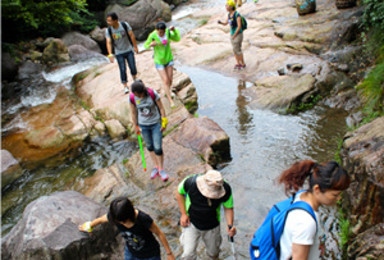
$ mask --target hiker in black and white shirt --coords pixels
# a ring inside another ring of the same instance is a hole
[[[116,13],[112,12],[107,15],[106,21],[109,26],[106,31],[106,44],[108,53],[108,57],[113,64],[115,57],[118,63],[120,72],[120,78],[123,85],[125,94],[129,93],[129,89],[128,84],[125,59],[127,60],[130,71],[133,79],[136,79],[137,72],[133,50],[138,54],[138,49],[135,37],[130,26],[127,22],[119,22],[118,17]],[[113,48],[115,54],[113,56]]]

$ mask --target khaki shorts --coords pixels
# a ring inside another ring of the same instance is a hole
[[[237,55],[241,55],[242,53],[241,47],[242,45],[243,37],[243,33],[239,33],[235,38],[234,40],[231,34],[230,37],[230,38],[233,49],[233,52]]]

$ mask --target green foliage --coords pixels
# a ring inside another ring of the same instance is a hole
[[[293,104],[286,110],[286,113],[296,113],[308,110],[314,107],[322,98],[322,96],[321,95],[317,95],[315,96],[311,95],[309,99],[309,102],[305,103]]]
[[[349,221],[346,217],[341,208],[338,213],[338,217],[340,233],[339,232],[340,240],[340,245],[343,251],[345,252],[347,248],[351,233],[351,230]]]
[[[208,19],[203,19],[199,21],[199,25],[202,26],[208,23]]]
[[[379,28],[384,31],[384,1],[382,0],[364,0],[363,2],[366,6],[364,12],[362,22],[363,22],[363,26],[368,29],[373,28]]]
[[[341,137],[338,142],[338,144],[336,152],[334,156],[334,160],[339,164],[340,164],[341,166],[342,162],[340,155],[340,152],[343,144],[343,140]]]
[[[363,123],[367,123],[380,116],[384,116],[384,61],[376,65],[360,85],[357,86],[358,93],[364,105],[363,109],[363,113],[365,117]]]
[[[36,0],[3,0],[1,4],[2,9],[4,34],[5,41],[8,41],[24,39],[29,36],[34,36],[38,35],[43,36],[60,36],[60,34],[73,28],[82,31],[88,31],[94,28],[96,23],[92,17],[93,17],[86,8],[87,5],[86,0],[48,0],[44,1]]]

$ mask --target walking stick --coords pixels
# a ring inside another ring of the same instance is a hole
[[[228,234],[229,243],[230,241],[233,256],[233,260],[234,260],[238,259],[236,257],[236,252],[234,244],[234,239],[233,235],[231,238]],[[232,225],[228,225],[229,229],[233,228],[232,227]]]
[[[141,138],[141,134],[139,130],[139,128],[137,129],[137,133],[139,144],[140,149],[142,160],[142,162],[144,170],[145,171],[147,170],[146,167],[145,159],[143,150]]]

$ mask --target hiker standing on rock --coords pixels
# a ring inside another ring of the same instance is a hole
[[[284,184],[286,193],[291,192],[296,193],[308,178],[309,182],[309,189],[302,191],[294,196],[293,205],[304,202],[312,209],[313,215],[307,210],[294,210],[288,211],[280,240],[280,253],[279,260],[297,259],[319,260],[324,254],[326,237],[322,226],[322,222],[318,212],[320,206],[333,206],[338,201],[343,190],[347,189],[350,183],[350,179],[348,174],[338,163],[333,161],[321,164],[318,164],[310,160],[305,160],[294,164],[282,173],[278,180],[279,184]],[[269,229],[270,224],[267,223]]]
[[[219,20],[218,23],[222,25],[230,25],[230,38],[233,49],[234,55],[236,60],[236,64],[233,68],[239,70],[246,68],[246,64],[244,62],[243,54],[241,49],[243,40],[243,36],[242,19],[241,15],[236,11],[236,5],[234,1],[232,0],[228,0],[225,6],[227,11],[228,11],[228,18],[226,22],[223,22]]]
[[[171,109],[175,106],[172,97],[175,95],[171,92],[172,90],[173,78],[173,66],[174,64],[172,52],[170,45],[170,41],[180,41],[180,34],[179,30],[172,26],[168,29],[163,21],[161,21],[156,24],[156,30],[151,33],[148,37],[144,45],[146,49],[153,47],[154,51],[154,58],[155,66],[163,82],[164,88],[165,93],[169,102]]]
[[[182,260],[193,260],[197,258],[196,251],[200,237],[206,246],[206,252],[209,259],[217,259],[219,255],[222,238],[220,232],[220,208],[223,204],[225,216],[228,226],[227,231],[229,236],[232,237],[236,234],[236,229],[233,225],[234,218],[233,201],[232,193],[230,185],[224,181],[220,172],[214,170],[210,170],[205,175],[193,175],[186,178],[179,184],[176,196],[181,214],[180,225],[183,227],[180,242],[183,248]]]
[[[121,83],[123,84],[125,94],[129,93],[128,81],[127,79],[126,64],[125,60],[127,60],[130,71],[133,79],[136,79],[137,72],[134,54],[133,51],[138,53],[138,49],[135,37],[130,26],[127,22],[119,22],[118,17],[116,13],[112,12],[107,15],[106,21],[109,26],[106,31],[106,44],[108,53],[108,57],[111,63],[113,63],[116,57],[119,66]],[[113,56],[113,48],[115,54]]]
[[[131,85],[132,91],[130,95],[130,105],[133,125],[133,129],[136,131],[141,132],[151,157],[156,167],[152,171],[150,177],[151,179],[155,179],[159,175],[162,181],[167,181],[169,177],[165,171],[163,166],[164,156],[162,148],[162,132],[166,129],[168,121],[166,117],[164,108],[159,95],[155,90],[145,87],[144,83],[140,80],[138,80]]]
[[[133,207],[133,205],[129,199],[125,197],[121,197],[112,201],[108,213],[91,221],[86,222],[78,227],[80,231],[87,232],[92,232],[93,228],[101,224],[109,222],[116,226],[125,240],[125,260],[161,260],[160,253],[160,247],[158,242],[155,238],[153,234],[156,235],[166,250],[167,256],[167,260],[175,260],[175,258],[164,234],[150,216],[144,212]]]

